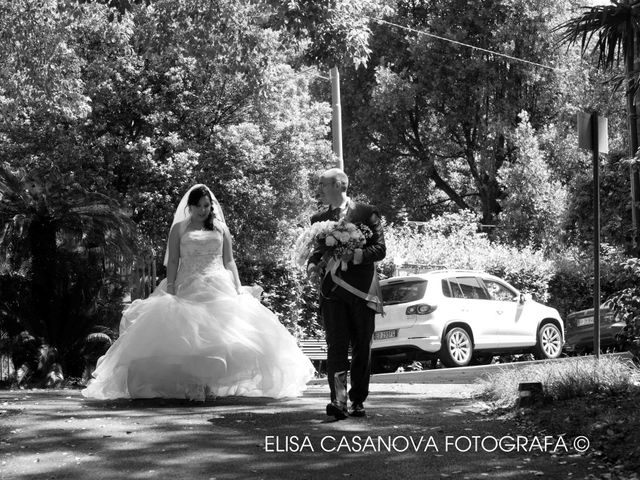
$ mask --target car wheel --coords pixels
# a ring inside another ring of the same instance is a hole
[[[464,328],[458,327],[454,327],[446,333],[445,338],[440,357],[443,364],[447,367],[459,367],[468,365],[472,359],[473,351],[473,345],[469,334]]]
[[[538,334],[538,341],[535,350],[535,357],[538,359],[551,359],[558,358],[562,352],[562,336],[558,327],[552,323],[545,323],[540,328]]]

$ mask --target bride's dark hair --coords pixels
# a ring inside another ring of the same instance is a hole
[[[215,217],[213,200],[207,188],[203,186],[195,188],[191,191],[188,197],[187,202],[187,206],[197,206],[199,202],[203,197],[207,197],[211,204],[211,208],[209,216],[205,220],[203,225],[206,230],[214,230],[214,217]]]

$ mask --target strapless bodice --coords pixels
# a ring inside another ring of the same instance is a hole
[[[182,236],[180,242],[180,261],[178,273],[179,277],[184,277],[194,273],[202,273],[216,269],[224,268],[222,256],[223,233],[217,230],[209,231],[194,230],[185,232]]]

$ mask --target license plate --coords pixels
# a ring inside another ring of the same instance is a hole
[[[394,330],[390,330],[378,331],[374,333],[374,340],[381,340],[390,338],[394,338],[398,336],[398,330],[396,329],[392,329]]]
[[[593,318],[580,318],[576,320],[576,326],[581,327],[579,326],[590,325],[594,323],[594,322]]]

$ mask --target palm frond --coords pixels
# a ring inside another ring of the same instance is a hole
[[[60,225],[67,235],[74,236],[76,244],[82,245],[86,248],[97,245],[117,250],[127,256],[133,255],[135,246],[136,228],[135,224],[117,204],[113,203],[109,205],[101,204],[75,206],[70,208],[65,217],[60,219]]]
[[[0,164],[0,250],[6,251],[10,243],[28,234],[28,226],[30,222],[43,221],[55,227],[58,246],[67,250],[82,251],[97,247],[119,252],[127,256],[132,256],[135,248],[136,226],[116,200],[104,194],[87,190],[70,178],[62,174],[54,167],[26,173],[23,169],[13,170],[6,164]]]
[[[592,51],[598,54],[598,66],[609,69],[619,65],[621,60],[625,59],[634,39],[640,35],[640,1],[633,1],[629,2],[615,2],[611,5],[588,7],[583,14],[571,19],[554,29],[561,32],[560,42],[571,45],[580,42],[582,54],[586,53],[595,37],[595,44]]]
[[[6,219],[14,216],[19,213],[23,212],[28,209],[29,202],[28,195],[25,185],[26,172],[20,169],[16,170],[11,169],[8,164],[2,163],[0,166],[0,218]]]

